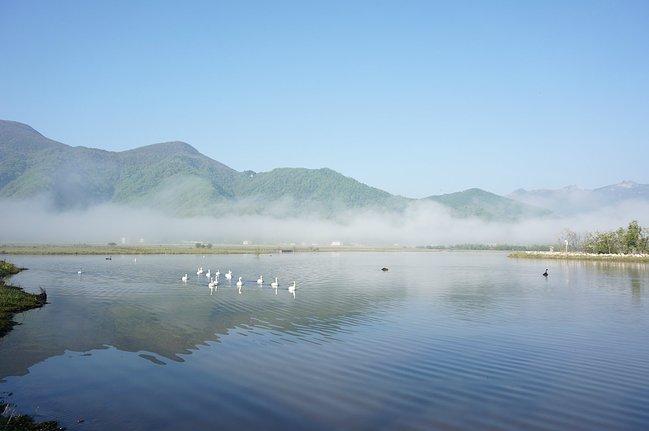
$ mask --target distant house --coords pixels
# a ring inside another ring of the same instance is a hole
[[[251,245],[252,243],[252,242],[248,240],[245,240],[241,243],[244,245]]]
[[[340,241],[332,241],[331,244],[331,246],[341,246],[344,244]]]

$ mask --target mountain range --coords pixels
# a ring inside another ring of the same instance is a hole
[[[623,181],[619,183],[594,189],[584,189],[573,185],[557,189],[541,189],[531,190],[519,189],[508,195],[511,199],[534,206],[545,208],[560,216],[565,216],[588,212],[605,207],[610,207],[625,202],[635,201],[649,202],[649,184],[641,184],[630,181]]]
[[[455,217],[477,217],[487,220],[508,221],[547,216],[554,212],[563,214],[562,191],[540,190],[518,190],[506,197],[475,188],[459,192],[416,199],[395,195],[367,185],[329,169],[279,168],[266,172],[238,171],[204,155],[187,143],[176,141],[149,145],[126,151],[115,152],[82,146],[74,147],[49,139],[26,124],[0,119],[0,198],[21,199],[46,196],[57,210],[80,209],[103,203],[115,203],[159,210],[178,216],[237,214],[267,214],[279,217],[308,214],[329,217],[351,210],[367,210],[387,212],[401,211],[418,202],[434,202],[445,207]],[[616,186],[590,191],[603,200],[622,200],[629,196],[648,198],[647,186],[634,184],[622,190]]]

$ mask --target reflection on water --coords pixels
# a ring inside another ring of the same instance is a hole
[[[305,254],[262,256],[159,256],[115,257],[109,262],[100,257],[11,257],[17,264],[31,268],[13,279],[27,288],[47,288],[50,305],[16,316],[23,323],[0,342],[0,392],[14,392],[10,400],[24,411],[59,420],[75,430],[77,417],[84,417],[83,429],[295,428],[300,429],[647,429],[649,422],[649,314],[647,310],[648,264],[510,260],[502,253],[432,253]],[[207,277],[194,275],[199,265],[213,272],[233,270],[233,282],[222,279],[217,289],[210,293]],[[279,289],[255,283],[261,273],[267,282],[279,277]],[[246,283],[239,290],[234,284],[240,275]],[[546,266],[550,268],[549,279],[539,276]],[[287,288],[297,279],[295,297]],[[184,273],[191,274],[186,285],[179,280]]]

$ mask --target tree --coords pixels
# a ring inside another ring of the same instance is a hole
[[[558,239],[560,244],[560,249],[563,249],[567,241],[569,251],[573,251],[582,250],[582,244],[578,234],[572,230],[565,228],[560,234]]]
[[[637,253],[641,251],[640,249],[642,241],[642,229],[637,221],[633,219],[629,224],[624,235],[623,241],[624,245],[624,253]]]
[[[590,253],[608,253],[612,254],[625,253],[645,253],[649,252],[649,235],[644,233],[648,231],[642,228],[636,220],[630,222],[627,228],[618,228],[616,231],[588,233],[583,242],[583,250]]]

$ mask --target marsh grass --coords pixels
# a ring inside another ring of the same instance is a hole
[[[42,288],[39,294],[34,294],[26,292],[19,287],[6,284],[4,277],[16,274],[23,269],[5,261],[0,261],[0,337],[4,336],[16,323],[13,319],[14,314],[36,308],[42,307],[47,301],[47,294]]]
[[[0,277],[5,277],[19,273],[20,271],[24,269],[25,268],[20,268],[9,262],[2,260],[0,262]]]

